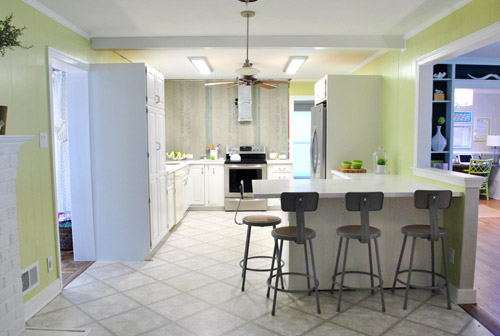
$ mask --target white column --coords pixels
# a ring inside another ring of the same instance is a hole
[[[24,330],[24,311],[23,296],[21,291],[20,262],[20,251],[18,233],[16,187],[16,179],[17,177],[16,168],[18,164],[18,152],[21,145],[27,140],[32,138],[32,136],[16,136],[2,135],[0,138],[0,336],[15,336],[21,334]]]

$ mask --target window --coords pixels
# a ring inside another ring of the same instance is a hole
[[[293,163],[294,179],[310,179],[310,143],[311,121],[311,114],[310,110],[314,105],[314,101],[294,101],[293,124]]]

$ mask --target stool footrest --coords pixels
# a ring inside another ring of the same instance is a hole
[[[371,276],[371,275],[379,280],[380,284],[372,287],[354,287],[345,285],[345,283],[342,287],[344,291],[344,289],[355,290],[368,290],[383,289],[383,282],[380,277],[380,276],[376,274],[372,274],[368,272],[360,271],[345,271],[344,274],[359,274]],[[342,272],[338,272],[332,276],[332,280],[335,285],[336,285],[340,287],[341,283],[335,280],[335,282],[333,279],[337,277],[342,275]]]
[[[412,273],[414,272],[425,273],[433,275],[438,277],[445,281],[445,284],[441,285],[431,286],[418,285],[410,284],[409,285],[410,288],[421,289],[433,289],[431,290],[445,288],[446,286],[446,280],[445,276],[439,273],[433,272],[428,270],[418,269],[412,269]],[[399,274],[403,273],[407,273],[410,271],[408,270],[403,270],[396,273],[396,281],[406,286],[408,285],[408,283],[400,279],[399,278]]]
[[[248,264],[246,269],[247,271],[264,272],[270,272],[271,270],[271,268],[261,269],[263,268],[250,268],[249,269]],[[273,257],[267,256],[251,256],[253,257],[248,257],[247,260],[254,259],[273,259]],[[241,268],[244,268],[244,260],[246,259],[242,259],[239,264]],[[285,264],[285,263],[282,259],[281,261],[281,266],[282,268]],[[273,268],[273,272],[277,270],[277,266]]]
[[[285,275],[291,275],[300,276],[311,279],[315,282],[315,286],[305,289],[292,290],[281,288],[277,288],[277,291],[281,292],[290,293],[301,293],[305,292],[309,293],[315,291],[317,287],[318,289],[319,287],[319,281],[314,279],[314,276],[305,274],[304,273],[290,272],[284,272],[286,273],[281,273],[280,277],[282,277]],[[267,286],[272,289],[276,289],[274,285],[272,285],[272,279],[276,278],[279,274],[273,274],[272,276],[267,279]]]

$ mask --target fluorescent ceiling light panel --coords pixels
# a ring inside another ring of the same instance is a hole
[[[202,56],[198,56],[196,57],[188,57],[188,58],[195,68],[202,74],[209,74],[213,72],[213,68],[210,65],[206,57]]]
[[[298,71],[308,58],[308,56],[290,56],[290,57],[283,71],[288,74],[296,74]]]

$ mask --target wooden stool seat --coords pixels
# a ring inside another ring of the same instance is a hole
[[[431,235],[431,226],[429,225],[407,225],[409,226],[404,226],[402,229],[402,233],[406,236],[408,236],[420,238],[430,239]],[[443,228],[439,227],[438,230],[438,237],[442,237],[446,236],[447,232],[447,230]]]
[[[281,223],[281,218],[276,216],[266,215],[249,215],[251,216],[247,216],[242,219],[243,224],[248,225],[259,227],[264,227],[275,226]]]
[[[357,225],[353,225],[351,226],[343,226],[338,228],[336,232],[339,236],[350,239],[361,239],[362,234],[361,231],[361,226]],[[377,238],[381,236],[381,232],[378,228],[369,226],[369,239],[373,239]]]
[[[284,227],[281,227],[276,229],[272,231],[272,238],[277,239],[289,241],[296,241],[297,239],[297,227],[293,226],[288,226]],[[304,228],[304,236],[305,240],[311,240],[315,238],[317,233],[313,230],[308,228]]]

